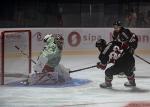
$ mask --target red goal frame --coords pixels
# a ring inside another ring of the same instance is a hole
[[[1,83],[0,84],[3,85],[5,84],[4,77],[5,77],[4,72],[5,74],[5,66],[4,68],[5,62],[4,58],[5,56],[5,50],[4,46],[5,42],[5,33],[10,33],[13,32],[11,33],[16,32],[28,32],[28,37],[29,35],[28,39],[29,43],[28,50],[29,48],[28,55],[29,58],[28,59],[29,73],[31,73],[31,60],[30,60],[32,56],[31,53],[32,55],[32,48],[31,50],[32,46],[32,45],[31,41],[32,43],[31,36],[31,30],[4,30],[6,31],[2,31],[1,34],[1,51],[2,49],[1,54],[1,76],[0,74],[1,78]]]

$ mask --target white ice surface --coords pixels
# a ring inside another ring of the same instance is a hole
[[[99,87],[100,83],[104,82],[104,71],[94,68],[89,69],[77,72],[71,74],[72,79],[73,80],[65,84],[63,84],[52,86],[40,85],[42,86],[32,86],[14,85],[10,85],[0,86],[0,107],[125,107],[129,102],[136,101],[149,101],[150,103],[150,65],[139,59],[135,57],[136,59],[136,69],[135,73],[137,77],[136,79],[137,87],[135,88],[126,88],[123,84],[127,81],[126,78],[119,78],[115,75],[112,83],[114,88],[110,89],[103,89]],[[64,66],[69,68],[72,70],[74,70],[94,65],[98,62],[97,56],[95,55],[83,55],[81,56],[77,55],[75,56],[71,55],[69,56],[63,56],[61,62]],[[142,57],[149,61],[150,61],[150,56],[140,56]]]

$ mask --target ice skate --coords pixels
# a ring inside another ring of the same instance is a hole
[[[132,70],[132,72],[136,71],[136,67],[134,66]]]
[[[24,85],[29,85],[29,83],[28,79],[20,82],[20,83]]]
[[[114,77],[111,77],[105,76],[105,82],[101,84],[100,85],[101,88],[111,88],[112,86],[111,82],[113,78]]]
[[[112,84],[110,83],[105,82],[99,85],[101,86],[99,87],[104,88],[112,88]]]
[[[135,81],[128,81],[130,82],[125,82],[124,85],[126,87],[135,87],[136,85]]]
[[[127,77],[128,81],[129,82],[125,82],[124,85],[126,87],[135,87],[136,85],[135,80],[134,76],[135,78],[134,74],[132,75]]]

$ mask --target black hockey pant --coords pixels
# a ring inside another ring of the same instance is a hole
[[[113,78],[113,75],[120,74],[118,73],[124,72],[127,77],[129,77],[133,75],[134,75],[133,68],[134,70],[135,64],[135,60],[133,56],[134,55],[124,55],[124,56],[118,59],[114,65],[113,65],[107,69],[106,69],[105,73],[106,77]]]

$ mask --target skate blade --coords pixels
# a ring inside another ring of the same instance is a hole
[[[100,85],[99,86],[100,88],[107,89],[112,89],[112,86],[108,87],[104,87]]]

